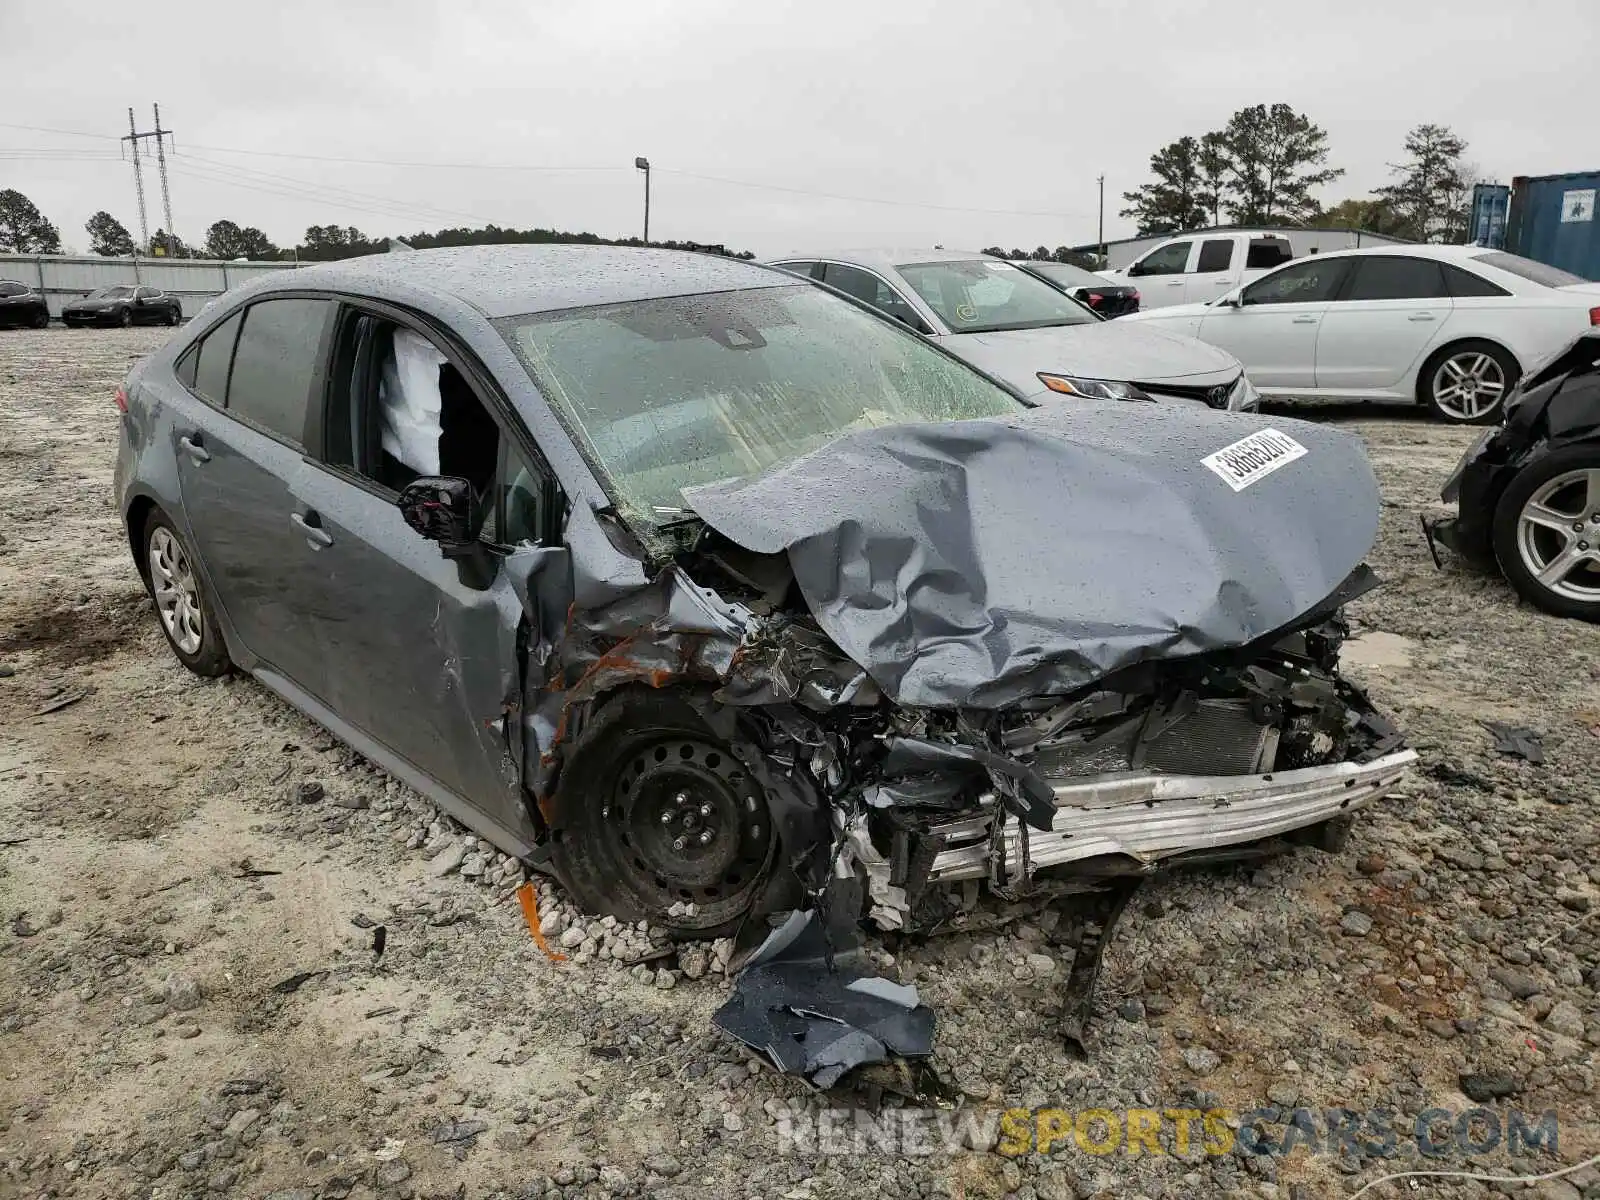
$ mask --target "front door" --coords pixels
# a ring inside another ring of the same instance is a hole
[[[1316,387],[1316,348],[1320,324],[1345,270],[1344,259],[1313,259],[1291,264],[1242,289],[1238,306],[1212,306],[1203,318],[1198,336],[1204,341],[1230,351],[1242,363],[1257,387],[1285,392]]]
[[[1385,254],[1356,258],[1352,276],[1339,298],[1327,308],[1317,348],[1317,386],[1320,390],[1358,392],[1393,389],[1430,345],[1435,344],[1454,310],[1439,262],[1428,259]]]
[[[379,311],[346,310],[339,324],[324,423],[316,437],[319,459],[296,484],[294,501],[299,511],[316,512],[326,543],[317,556],[322,569],[311,612],[329,679],[329,705],[348,722],[518,839],[532,836],[522,798],[523,678],[519,632],[528,619],[514,584],[528,578],[531,558],[552,553],[541,546],[550,512],[548,473],[507,429],[468,377],[482,377],[452,351]],[[485,543],[494,545],[491,579],[473,580],[406,524],[396,504],[401,487],[420,474],[469,478],[486,503]]]

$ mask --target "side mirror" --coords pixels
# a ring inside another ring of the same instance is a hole
[[[1131,277],[1137,277],[1146,274],[1142,262],[1135,262],[1126,269],[1126,274]]]
[[[483,516],[479,500],[470,481],[459,477],[421,477],[408,484],[400,494],[397,504],[407,524],[423,538],[439,543],[447,552],[474,543],[482,526]]]

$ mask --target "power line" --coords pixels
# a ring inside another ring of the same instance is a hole
[[[343,204],[349,207],[409,218],[426,213],[429,219],[443,218],[483,222],[477,214],[419,203],[406,202],[307,180],[248,169],[214,161],[203,156],[181,155],[174,158],[175,169],[179,164],[202,173],[217,182],[228,182],[243,187],[294,195],[332,204]]]
[[[1088,217],[1094,214],[1073,210],[1025,210],[944,204],[896,198],[864,196],[748,180],[659,166],[659,172],[730,186],[846,202],[959,213],[1033,217]],[[432,161],[383,159],[256,150],[190,142],[190,148],[218,153],[345,164],[444,170],[528,171],[560,173],[627,171],[628,167]],[[103,137],[82,131],[62,130],[0,122],[0,127],[23,129],[85,137]]]

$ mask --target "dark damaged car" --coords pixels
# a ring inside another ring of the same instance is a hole
[[[1508,402],[1503,425],[1485,431],[1465,453],[1441,492],[1444,501],[1457,504],[1457,517],[1425,526],[1429,537],[1481,566],[1498,567],[1523,599],[1555,615],[1600,622],[1600,335],[1586,335],[1521,382]]]
[[[1012,898],[1067,880],[1137,877],[1166,862],[1240,855],[1333,828],[1396,782],[1415,755],[1338,669],[1343,603],[1373,584],[1363,562],[1377,530],[1377,487],[1359,442],[1330,428],[1226,412],[1156,409],[1130,424],[1112,401],[1034,408],[906,329],[779,271],[705,255],[628,249],[495,247],[375,256],[274,276],[223,298],[125,381],[117,490],[131,549],[178,659],[204,675],[239,667],[507,852],[559,875],[579,904],[701,936],[733,930],[744,917],[852,895],[847,916],[891,929],[929,928],[975,900],[980,884]]]

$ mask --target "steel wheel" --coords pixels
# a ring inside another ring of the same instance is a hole
[[[1493,356],[1483,351],[1468,349],[1452,355],[1439,364],[1432,378],[1432,395],[1434,406],[1447,418],[1467,423],[1479,421],[1498,408],[1508,389],[1508,381],[1502,364]]]
[[[200,651],[203,635],[203,619],[199,589],[190,564],[176,537],[165,526],[156,526],[150,534],[148,559],[152,591],[163,626],[176,647],[185,654],[193,656]]]
[[[1538,487],[1520,509],[1515,545],[1523,566],[1540,585],[1558,596],[1585,604],[1600,603],[1600,468],[1579,468],[1558,474]]]
[[[749,894],[768,871],[774,843],[766,803],[741,764],[725,749],[692,737],[664,736],[637,747],[618,776],[611,801],[601,815],[617,830],[612,858],[630,890],[652,910],[663,911],[678,902],[693,903],[712,919],[720,910],[741,911],[749,902]]]

